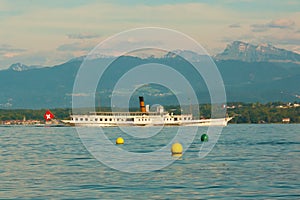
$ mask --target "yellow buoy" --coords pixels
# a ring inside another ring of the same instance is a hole
[[[174,143],[171,148],[171,151],[173,155],[176,154],[174,155],[178,154],[182,154],[183,148],[181,144],[179,143]]]
[[[122,137],[118,137],[116,140],[116,144],[124,144],[124,139]]]

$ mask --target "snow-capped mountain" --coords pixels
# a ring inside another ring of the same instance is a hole
[[[8,68],[9,70],[18,71],[24,71],[37,68],[37,66],[28,66],[21,63],[17,63],[13,64]]]
[[[265,61],[272,62],[300,62],[300,54],[298,54],[294,52],[283,49],[277,48],[269,44],[261,44],[255,45],[240,41],[235,41],[228,45],[227,45],[226,49],[215,57],[218,60],[237,60],[249,62],[261,62]]]

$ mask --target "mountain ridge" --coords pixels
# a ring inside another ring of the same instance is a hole
[[[300,90],[299,86],[300,74],[300,64],[287,60],[284,62],[271,62],[267,61],[251,62],[240,60],[232,60],[228,59],[220,60],[216,59],[215,62],[223,79],[228,102],[263,102],[276,101],[293,102],[299,100]],[[72,59],[64,63],[50,67],[35,68],[17,71],[11,70],[0,70],[0,108],[63,108],[72,106],[72,95],[74,81],[78,70],[82,63],[84,57]],[[118,58],[106,72],[106,77],[103,81],[103,88],[97,88],[96,94],[101,97],[101,106],[109,106],[112,89],[116,81],[125,73],[136,66],[151,62],[171,66],[181,74],[187,77],[192,82],[197,85],[196,91],[202,103],[209,102],[210,98],[204,80],[198,80],[193,70],[190,69],[191,65],[182,58],[171,53],[167,56],[158,58],[141,58],[129,56],[125,56]],[[170,91],[162,87],[152,86],[141,90],[149,103],[172,104],[176,104],[177,100],[170,93]],[[186,52],[186,56],[190,56],[189,59],[200,58],[195,54]],[[102,63],[102,60],[108,58],[98,58],[98,62]],[[176,52],[177,55],[181,53]],[[98,98],[96,102],[100,101]]]
[[[216,55],[215,58],[217,60],[239,60],[247,62],[262,62],[266,61],[271,62],[293,62],[300,63],[300,54],[290,51],[284,49],[278,48],[270,44],[264,43],[256,45],[240,41],[233,41],[232,43],[228,44],[224,51],[221,53]]]
[[[211,57],[214,61],[225,60],[238,60],[248,62],[291,62],[295,63],[300,64],[300,54],[295,52],[276,47],[268,43],[261,43],[256,45],[241,41],[234,41],[227,45],[224,51]],[[188,50],[180,50],[178,49],[171,52],[167,52],[167,53],[160,56],[149,55],[148,57],[142,56],[132,56],[144,59],[155,58],[173,58],[177,56],[187,57],[193,61],[198,62],[200,58],[207,55],[199,55],[198,53]],[[30,66],[19,62],[13,64],[7,69],[2,69],[5,70],[22,71],[40,68],[44,67],[35,65]],[[72,58],[64,63],[78,61],[83,62],[88,56],[84,55],[78,57]],[[113,56],[105,55],[93,55],[88,58],[94,59],[98,59],[113,58]]]

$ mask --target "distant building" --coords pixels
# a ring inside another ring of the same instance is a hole
[[[235,109],[237,107],[234,105],[230,106],[225,107],[228,109]]]
[[[300,104],[296,103],[292,104],[293,103],[288,103],[286,104],[277,106],[277,108],[285,108],[283,109],[290,108],[295,108],[300,106]]]
[[[289,123],[290,122],[290,118],[282,118],[282,123]]]

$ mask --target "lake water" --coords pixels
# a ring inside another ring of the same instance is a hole
[[[182,157],[162,169],[146,173],[127,173],[112,169],[95,159],[86,149],[82,143],[75,128],[65,127],[54,128],[14,127],[0,127],[0,199],[9,199],[13,198],[24,199],[248,199],[300,199],[300,124],[280,125],[230,125],[224,128],[218,142],[209,154],[200,160],[199,155],[200,135],[207,130],[201,127],[194,141]],[[165,133],[147,143],[147,138],[141,140],[128,137],[124,133],[125,144],[121,148],[127,151],[133,151],[137,153],[148,152],[159,148],[167,142],[174,131],[174,128],[164,128]],[[105,128],[106,136],[113,141],[121,134],[119,129],[115,128]]]

